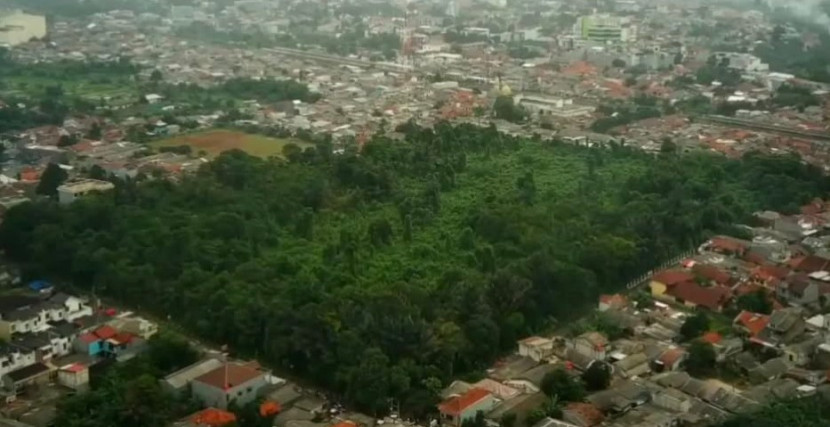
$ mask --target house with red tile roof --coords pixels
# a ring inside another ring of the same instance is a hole
[[[761,331],[765,329],[770,320],[769,316],[761,314],[749,312],[744,310],[739,313],[733,321],[733,327],[740,332],[746,334],[750,337],[756,337]]]
[[[791,274],[791,270],[785,266],[763,264],[765,265],[760,265],[751,271],[751,277],[754,283],[766,286],[774,287],[779,281],[784,279]]]
[[[580,427],[591,427],[599,425],[604,421],[605,417],[601,410],[596,406],[590,403],[576,402],[571,402],[562,410],[563,420]]]
[[[455,426],[459,426],[466,420],[475,418],[478,412],[487,413],[496,406],[497,401],[493,395],[487,390],[480,388],[472,388],[463,394],[446,400],[438,405],[438,409],[442,417],[446,422]]]
[[[723,308],[732,298],[732,293],[729,287],[716,285],[708,287],[702,286],[694,282],[684,282],[668,288],[663,298],[669,297],[677,303],[692,308],[702,307],[713,311],[720,312]]]
[[[268,384],[266,378],[268,373],[257,366],[241,362],[225,362],[220,366],[195,378],[191,383],[191,391],[194,397],[205,405],[225,409],[231,401],[239,405],[244,405],[254,400],[259,396],[259,392]]]
[[[679,369],[687,356],[687,351],[680,347],[675,347],[667,350],[661,354],[655,362],[658,372],[675,371]]]
[[[732,278],[731,274],[713,265],[697,263],[692,268],[693,274],[697,277],[716,284],[723,285],[727,285],[732,282]]]
[[[671,270],[663,270],[653,275],[650,284],[650,288],[652,296],[657,297],[661,297],[665,294],[669,287],[674,286],[680,283],[694,281],[695,277],[692,273],[686,270],[679,270],[673,269]]]

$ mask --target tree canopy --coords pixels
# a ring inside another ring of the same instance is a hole
[[[458,375],[483,369],[525,335],[579,316],[603,293],[616,292],[622,284],[761,209],[792,211],[830,188],[821,171],[801,163],[797,157],[750,154],[738,161],[706,153],[657,157],[614,143],[604,148],[577,147],[559,142],[510,137],[490,128],[440,123],[433,129],[407,127],[404,143],[376,136],[359,151],[352,147],[337,155],[325,139],[288,160],[255,158],[238,151],[227,152],[177,183],[117,181],[115,191],[83,198],[65,207],[45,199],[9,209],[0,225],[0,247],[32,276],[63,280],[171,319],[207,341],[225,345],[326,387],[362,409],[380,413],[388,409],[387,398],[399,398],[402,413],[417,415],[433,410],[439,385]]]
[[[708,316],[704,312],[700,312],[687,318],[681,327],[680,332],[681,337],[686,340],[691,340],[699,337],[709,330],[710,320]]]

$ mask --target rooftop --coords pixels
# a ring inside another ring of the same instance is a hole
[[[197,426],[216,427],[221,427],[236,422],[236,417],[233,413],[214,408],[208,408],[193,414],[186,419]]]
[[[470,407],[491,395],[490,391],[480,388],[473,388],[460,396],[454,397],[440,404],[439,407],[440,412],[447,415],[456,416],[461,414]]]
[[[80,180],[66,183],[58,187],[58,192],[84,193],[90,191],[101,191],[113,189],[114,185],[110,182],[90,179]]]
[[[42,363],[37,363],[21,368],[6,374],[13,382],[19,382],[48,372],[50,368]]]
[[[770,319],[770,317],[766,315],[754,313],[747,311],[741,311],[735,319],[734,324],[740,325],[748,330],[751,336],[755,336],[765,329]]]
[[[193,380],[221,389],[226,390],[245,383],[261,376],[266,375],[262,371],[253,368],[247,365],[230,362],[224,364],[198,377]]]
[[[171,387],[175,389],[178,389],[187,385],[190,381],[207,373],[223,365],[219,359],[210,358],[198,362],[173,373],[165,377],[164,381]]]

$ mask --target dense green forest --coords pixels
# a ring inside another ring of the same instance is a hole
[[[0,227],[0,243],[7,256],[27,267],[30,276],[64,279],[138,308],[171,318],[197,335],[293,372],[341,394],[349,402],[366,411],[383,413],[394,396],[405,414],[421,414],[432,409],[442,383],[461,374],[479,372],[526,334],[561,324],[593,306],[599,293],[616,291],[631,278],[761,208],[795,211],[801,203],[830,189],[823,174],[794,157],[750,154],[740,161],[703,153],[679,156],[667,152],[656,157],[616,142],[605,148],[578,147],[557,142],[505,136],[490,128],[440,123],[432,130],[405,125],[406,142],[376,137],[358,153],[353,148],[335,156],[327,139],[304,151],[293,149],[287,160],[254,158],[237,151],[226,153],[177,184],[165,181],[118,182],[114,192],[60,207],[50,200],[24,204],[9,211]]]

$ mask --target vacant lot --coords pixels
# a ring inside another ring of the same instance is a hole
[[[310,145],[299,140],[289,139],[282,139],[228,130],[213,130],[182,135],[152,143],[157,147],[165,147],[187,145],[192,147],[194,153],[205,151],[209,157],[213,157],[225,151],[233,149],[240,149],[254,156],[262,157],[281,156],[283,147],[290,143],[294,143],[303,148]]]

